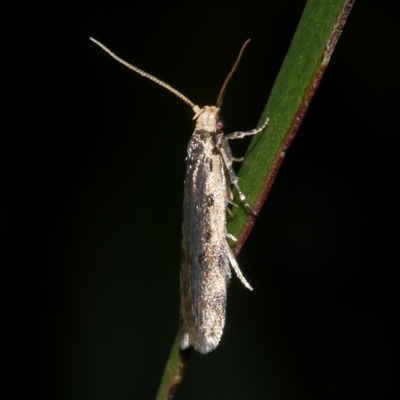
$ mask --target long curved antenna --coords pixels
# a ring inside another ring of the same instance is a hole
[[[133,71],[163,87],[175,95],[182,100],[187,104],[192,107],[196,114],[200,108],[192,102],[185,96],[177,90],[172,87],[166,83],[152,75],[132,65],[127,62],[119,57],[109,49],[101,43],[95,39],[91,37],[88,38],[97,45],[117,61]]]
[[[228,83],[230,79],[234,73],[239,63],[245,48],[250,41],[252,39],[248,39],[244,44],[241,49],[237,59],[229,74],[228,75],[225,80],[219,94],[216,105],[219,109],[221,107],[226,88]]]

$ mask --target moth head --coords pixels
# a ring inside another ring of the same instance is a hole
[[[221,122],[219,119],[219,114],[220,108],[213,106],[206,106],[201,109],[197,110],[197,111],[193,119],[197,120],[196,121],[196,130],[203,130],[209,132],[213,132],[220,131],[222,127]]]

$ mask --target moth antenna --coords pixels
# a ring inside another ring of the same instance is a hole
[[[196,114],[200,109],[200,108],[192,102],[185,96],[177,90],[172,87],[166,83],[152,75],[132,65],[127,62],[119,57],[104,45],[95,39],[91,37],[88,38],[97,45],[108,54],[117,61],[128,68],[146,78],[152,81],[166,89],[175,95],[182,100],[187,104],[192,107],[192,108]]]
[[[226,78],[220,91],[219,94],[216,105],[219,109],[221,107],[226,88],[240,61],[245,48],[250,41],[252,39],[248,39],[244,44],[241,49],[236,61],[230,72]]]

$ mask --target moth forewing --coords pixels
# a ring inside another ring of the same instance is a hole
[[[206,353],[214,349],[218,344],[222,335],[225,322],[225,318],[227,283],[230,277],[230,267],[226,244],[226,224],[227,184],[224,164],[217,148],[217,144],[223,134],[215,131],[216,121],[219,111],[217,107],[206,107],[203,113],[198,117],[195,130],[188,144],[184,190],[182,258],[181,273],[181,349],[191,346],[201,353]]]
[[[231,275],[231,266],[246,288],[252,289],[243,276],[227,241],[227,237],[233,238],[226,230],[226,218],[229,211],[228,206],[232,201],[231,184],[237,188],[240,198],[247,210],[251,212],[250,206],[240,189],[236,175],[232,167],[232,156],[227,139],[238,139],[248,135],[253,135],[263,130],[268,123],[268,119],[260,128],[245,132],[237,132],[224,136],[222,132],[222,124],[218,118],[219,112],[226,86],[238,64],[243,51],[249,40],[243,46],[231,71],[228,75],[219,94],[216,106],[199,107],[178,91],[157,78],[123,60],[95,39],[89,38],[115,59],[135,72],[153,81],[171,92],[192,107],[195,114],[196,128],[190,139],[187,150],[185,180],[184,184],[182,258],[180,277],[181,304],[180,309],[180,347],[185,349],[191,346],[201,353],[208,353],[217,346],[222,336],[225,320],[227,285]]]
[[[225,322],[227,288],[232,266],[239,278],[247,288],[252,289],[243,276],[228,244],[226,226],[227,207],[230,200],[230,189],[231,181],[236,179],[232,167],[232,157],[228,143],[222,132],[216,131],[219,108],[206,106],[198,117],[195,130],[189,142],[187,152],[184,191],[182,256],[181,275],[181,324],[180,328],[182,349],[192,346],[201,353],[208,353],[217,346],[221,338]]]

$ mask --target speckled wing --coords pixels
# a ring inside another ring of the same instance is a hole
[[[227,186],[223,162],[215,145],[217,137],[222,135],[200,130],[195,130],[188,145],[186,172],[184,190],[183,221],[182,260],[180,280],[181,303],[180,328],[182,349],[192,346],[201,353],[206,353],[214,349],[219,343],[225,323],[225,316],[227,285],[230,275],[230,265],[227,253],[226,230]]]

